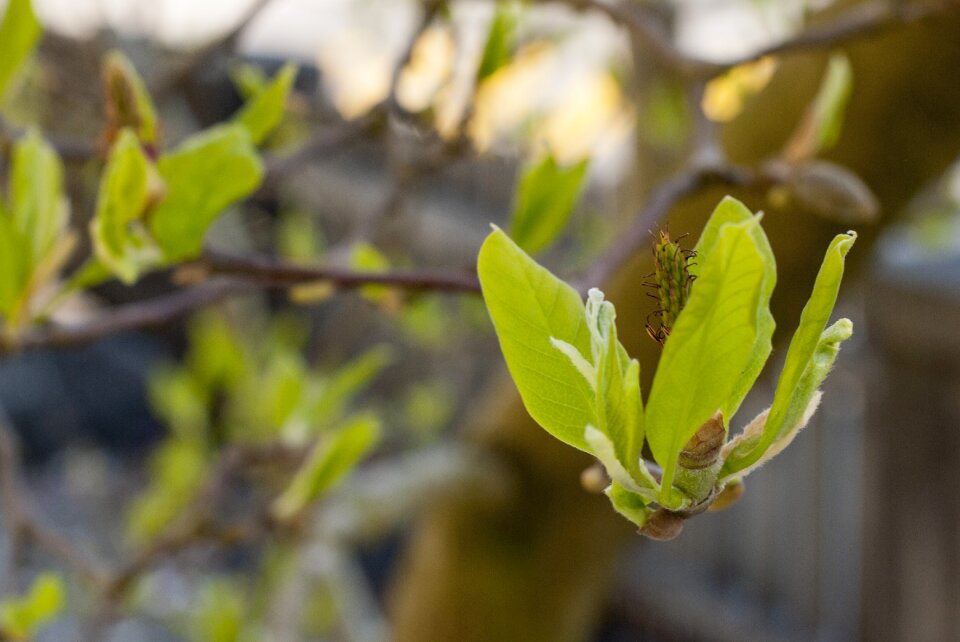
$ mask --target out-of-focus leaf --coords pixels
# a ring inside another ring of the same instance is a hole
[[[98,194],[97,210],[90,226],[96,258],[126,284],[133,283],[145,269],[160,263],[162,256],[141,221],[150,201],[150,165],[135,134],[129,129],[124,129],[113,147],[102,177]]]
[[[478,83],[487,78],[510,62],[516,42],[517,16],[516,9],[506,2],[499,2],[489,29],[480,62],[477,69],[476,79]]]
[[[852,65],[844,54],[835,54],[830,57],[826,73],[812,107],[815,131],[816,148],[820,151],[832,148],[838,139],[841,131],[845,110],[851,96],[853,87]]]
[[[61,577],[55,573],[45,572],[37,576],[27,594],[19,598],[6,599],[0,602],[0,638],[15,640],[32,640],[42,627],[57,617],[63,608],[65,590]]]
[[[548,154],[536,164],[526,170],[519,183],[511,220],[510,233],[515,242],[528,253],[535,254],[549,246],[564,229],[571,215],[582,190],[589,162],[585,159],[570,166],[560,166],[552,154]]]
[[[142,143],[150,148],[158,143],[158,119],[156,109],[144,82],[129,59],[120,51],[112,51],[105,57],[103,75],[107,102],[108,118],[112,127],[117,131],[126,128],[131,128]]]
[[[251,100],[267,88],[269,79],[262,69],[254,64],[246,63],[240,63],[231,67],[229,72],[230,78],[237,90],[245,100]]]
[[[380,437],[380,421],[372,415],[361,415],[347,421],[344,426],[321,437],[308,458],[294,477],[289,486],[274,502],[272,510],[276,518],[282,521],[293,517],[341,481],[357,464],[368,451],[375,446]]]
[[[254,144],[260,144],[279,123],[284,113],[287,99],[297,74],[297,67],[292,64],[287,64],[281,69],[264,89],[251,98],[241,111],[235,116],[234,121],[247,129]]]
[[[135,541],[143,543],[162,533],[180,514],[195,496],[201,486],[209,462],[204,448],[198,443],[181,439],[168,439],[150,458],[151,482],[149,488],[133,502],[127,516],[129,536]]]
[[[394,357],[392,349],[387,345],[378,345],[341,367],[324,382],[319,393],[309,409],[307,415],[311,424],[319,426],[339,420],[352,398],[361,391],[392,362]]]
[[[193,618],[192,637],[197,642],[239,642],[242,638],[245,618],[248,612],[245,598],[238,585],[223,579],[210,581],[202,591],[197,602],[197,609]]]
[[[29,240],[14,223],[12,214],[6,212],[0,202],[0,311],[8,320],[12,313],[18,308],[22,298],[29,272]]]
[[[717,240],[702,267],[688,302],[678,318],[666,342],[653,382],[646,410],[646,433],[653,455],[663,469],[662,489],[671,489],[680,450],[707,419],[728,403],[750,359],[758,332],[758,306],[764,281],[764,257],[753,238],[753,227],[760,224],[756,217],[742,223],[728,223],[720,229]]]
[[[357,271],[371,273],[378,273],[388,271],[390,264],[388,258],[372,245],[365,242],[358,242],[351,249],[350,266]],[[376,302],[382,302],[388,294],[388,288],[381,285],[366,285],[360,288],[360,293],[365,297]]]
[[[743,111],[748,99],[762,91],[772,77],[777,67],[777,61],[771,57],[765,57],[756,61],[737,66],[707,83],[702,101],[702,108],[706,116],[712,120],[720,122],[730,122]]]
[[[582,450],[591,452],[583,435],[587,425],[598,425],[594,388],[566,355],[555,347],[551,338],[564,342],[583,355],[591,354],[590,335],[581,299],[575,290],[533,260],[501,230],[495,229],[481,247],[478,259],[478,272],[486,305],[495,327],[506,362],[528,412],[548,432],[562,441]]]
[[[9,0],[6,6],[6,10],[0,23],[0,100],[9,86],[11,80],[23,62],[30,54],[38,41],[42,31],[41,26],[34,13],[30,0]]]
[[[16,225],[30,242],[27,250],[31,267],[38,265],[47,255],[62,235],[67,223],[68,209],[63,194],[63,166],[55,149],[35,131],[31,131],[28,135],[17,143],[14,149],[10,185],[11,207]]]
[[[157,168],[167,187],[166,197],[151,211],[150,229],[169,262],[191,258],[199,254],[207,228],[228,206],[250,195],[259,186],[263,173],[263,167],[245,127],[235,124],[215,127],[192,136],[171,153],[160,158]]]

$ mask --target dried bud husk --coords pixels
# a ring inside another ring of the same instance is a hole
[[[659,541],[666,541],[676,538],[682,531],[685,518],[684,516],[664,508],[660,508],[652,514],[644,526],[640,528],[639,533],[651,539]]]
[[[719,410],[703,424],[680,452],[678,465],[689,470],[701,470],[714,465],[717,461],[726,438],[726,430],[724,425],[722,412]]]
[[[727,509],[739,500],[745,489],[743,482],[739,479],[735,479],[730,481],[716,497],[710,505],[708,509],[709,512],[718,512]]]

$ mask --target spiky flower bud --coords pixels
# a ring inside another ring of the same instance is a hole
[[[646,327],[648,334],[661,345],[665,342],[677,318],[689,299],[691,285],[694,278],[689,271],[689,261],[694,255],[693,251],[684,249],[676,242],[671,240],[668,232],[661,230],[654,248],[654,266],[653,281],[644,284],[654,289],[650,296],[658,301],[659,307],[651,316],[657,316],[655,325],[648,323]]]

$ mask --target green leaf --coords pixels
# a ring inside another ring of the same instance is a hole
[[[259,185],[263,174],[263,167],[246,129],[240,124],[217,126],[190,137],[173,152],[160,158],[157,168],[167,187],[167,195],[153,210],[150,217],[150,229],[168,261],[177,261],[194,257],[200,253],[205,233],[212,222],[230,205],[252,194]]]
[[[24,640],[33,638],[43,626],[53,620],[63,610],[64,592],[63,581],[59,575],[47,571],[37,576],[27,594],[21,598],[7,599],[0,602],[0,639]]]
[[[155,106],[143,80],[130,60],[120,51],[110,51],[104,61],[104,75],[110,114],[114,126],[118,128],[131,128],[143,144],[152,147],[158,142],[158,118]]]
[[[200,440],[172,438],[166,440],[151,456],[149,462],[151,480],[149,488],[134,501],[127,515],[129,536],[135,541],[142,543],[164,532],[179,516],[195,497],[203,482],[209,462],[206,451]]]
[[[852,67],[848,58],[841,53],[831,55],[826,73],[812,107],[815,147],[814,153],[832,148],[840,137],[845,110],[851,96],[853,86]]]
[[[757,217],[741,223],[728,223],[720,228],[716,242],[702,265],[688,303],[681,313],[666,342],[654,380],[646,410],[646,433],[653,455],[663,469],[662,487],[665,493],[671,488],[680,450],[706,420],[730,401],[744,370],[749,363],[758,332],[757,310],[764,279],[764,257],[753,237],[753,227],[760,225]]]
[[[57,152],[34,130],[17,143],[14,149],[10,182],[11,205],[16,225],[30,242],[28,249],[30,267],[34,267],[43,261],[60,238],[67,225],[68,209],[63,193],[63,167]]]
[[[854,231],[836,236],[828,249],[814,285],[812,294],[802,312],[799,325],[790,343],[771,408],[759,442],[743,444],[726,458],[722,474],[727,475],[745,468],[756,462],[773,442],[792,427],[788,423],[792,407],[796,406],[796,398],[808,393],[801,389],[805,374],[813,361],[836,300],[843,274],[845,258],[857,237]]]
[[[379,345],[370,349],[360,356],[341,367],[324,382],[319,393],[308,411],[308,420],[314,427],[322,427],[340,419],[347,405],[355,395],[361,391],[394,360],[394,352],[389,345]]]
[[[516,39],[517,19],[517,13],[515,9],[504,2],[499,2],[492,19],[477,72],[476,79],[478,84],[509,63],[512,55]]]
[[[549,246],[564,229],[572,213],[581,192],[589,163],[586,159],[569,166],[560,166],[552,154],[548,154],[539,162],[526,170],[518,186],[516,200],[511,220],[510,235],[520,247],[530,254],[535,254]]]
[[[285,110],[287,99],[297,74],[297,67],[292,64],[286,64],[276,75],[266,88],[256,94],[234,118],[234,122],[241,125],[247,129],[254,144],[261,144],[269,133],[274,130],[281,120]]]
[[[575,290],[535,262],[500,229],[495,228],[481,247],[478,259],[478,272],[486,305],[495,327],[506,363],[528,412],[545,430],[562,441],[582,450],[590,451],[584,437],[585,426],[598,424],[594,391],[591,384],[567,356],[555,347],[551,339],[565,342],[581,355],[591,355],[590,335],[581,299]]]
[[[96,213],[89,226],[97,259],[122,281],[127,284],[134,283],[143,271],[162,262],[160,253],[141,221],[150,201],[150,165],[142,150],[136,135],[129,129],[124,129],[114,145],[100,183]]]
[[[30,54],[36,45],[42,32],[41,26],[34,13],[30,0],[11,0],[7,3],[6,11],[0,24],[0,100],[4,96],[11,80],[23,62]]]
[[[615,510],[620,514],[635,524],[638,528],[642,528],[646,522],[651,512],[643,498],[637,494],[624,489],[619,483],[613,482],[605,491]]]
[[[29,240],[14,223],[12,215],[4,210],[0,202],[0,311],[8,320],[19,306],[23,296],[29,274]]]
[[[757,333],[748,362],[729,399],[721,408],[727,426],[758,378],[772,350],[772,337],[776,324],[769,307],[769,303],[777,280],[776,264],[773,252],[765,233],[760,225],[750,227],[750,233],[763,258],[763,283],[757,305]],[[727,223],[742,223],[755,217],[753,213],[741,202],[727,195],[715,209],[707,223],[695,248],[696,256],[690,270],[693,275],[699,275],[699,266],[706,263],[716,243],[721,228]]]
[[[199,642],[240,642],[244,629],[244,622],[248,612],[248,606],[242,591],[238,585],[223,579],[211,581],[204,587],[196,603],[197,607],[193,620],[193,639]]]
[[[297,472],[286,491],[275,500],[272,510],[277,519],[282,520],[290,519],[302,511],[310,502],[314,501],[341,481],[357,464],[364,455],[376,444],[380,437],[380,422],[376,417],[366,414],[354,418],[341,428],[322,437],[312,451],[308,459]]]

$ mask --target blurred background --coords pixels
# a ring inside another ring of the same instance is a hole
[[[520,180],[547,155],[563,168],[587,161],[582,195],[563,231],[538,258],[562,277],[575,278],[603,259],[661,185],[693,163],[721,160],[760,177],[737,185],[708,184],[679,198],[661,225],[695,238],[719,197],[732,192],[764,218],[781,272],[772,304],[778,325],[772,361],[732,425],[738,429],[769,404],[785,349],[829,238],[852,227],[861,234],[837,309],[857,330],[844,346],[815,419],[786,452],[749,479],[743,499],[727,511],[695,518],[671,543],[645,540],[578,481],[591,460],[551,442],[527,417],[509,380],[481,298],[471,293],[404,292],[377,286],[341,291],[317,283],[232,297],[157,327],[122,332],[83,346],[7,353],[0,360],[0,407],[20,437],[25,476],[36,512],[95,559],[121,559],[155,542],[196,497],[225,444],[260,442],[372,412],[383,424],[383,442],[344,484],[318,504],[300,531],[222,546],[208,541],[151,560],[108,609],[66,571],[65,608],[37,639],[180,640],[947,640],[960,638],[960,128],[960,8],[953,3],[805,0],[657,0],[617,3],[554,2],[309,0],[33,0],[45,32],[37,52],[4,98],[0,148],[28,127],[39,127],[64,156],[73,227],[85,230],[93,212],[105,138],[100,62],[107,51],[122,49],[143,76],[158,106],[165,146],[229,117],[288,60],[299,70],[283,122],[263,146],[268,178],[254,196],[223,214],[205,238],[210,250],[363,271],[418,269],[469,277],[490,223],[508,227]],[[643,295],[650,253],[644,247],[602,286],[622,317],[621,339],[642,362],[647,391],[658,351],[642,327],[655,305]],[[70,324],[176,291],[184,275],[162,269],[129,286],[110,281],[66,302],[53,318]],[[803,124],[838,54],[847,66],[835,142],[797,157]],[[749,59],[690,92],[640,30],[623,26],[633,10],[663,31],[683,57],[716,64]],[[226,520],[249,513],[277,484],[271,472],[233,479],[211,510]],[[21,556],[2,533],[4,594],[22,594],[39,571],[64,567],[41,550]],[[811,31],[826,36],[780,51],[776,47]],[[505,41],[496,65],[486,55],[495,36]]]

